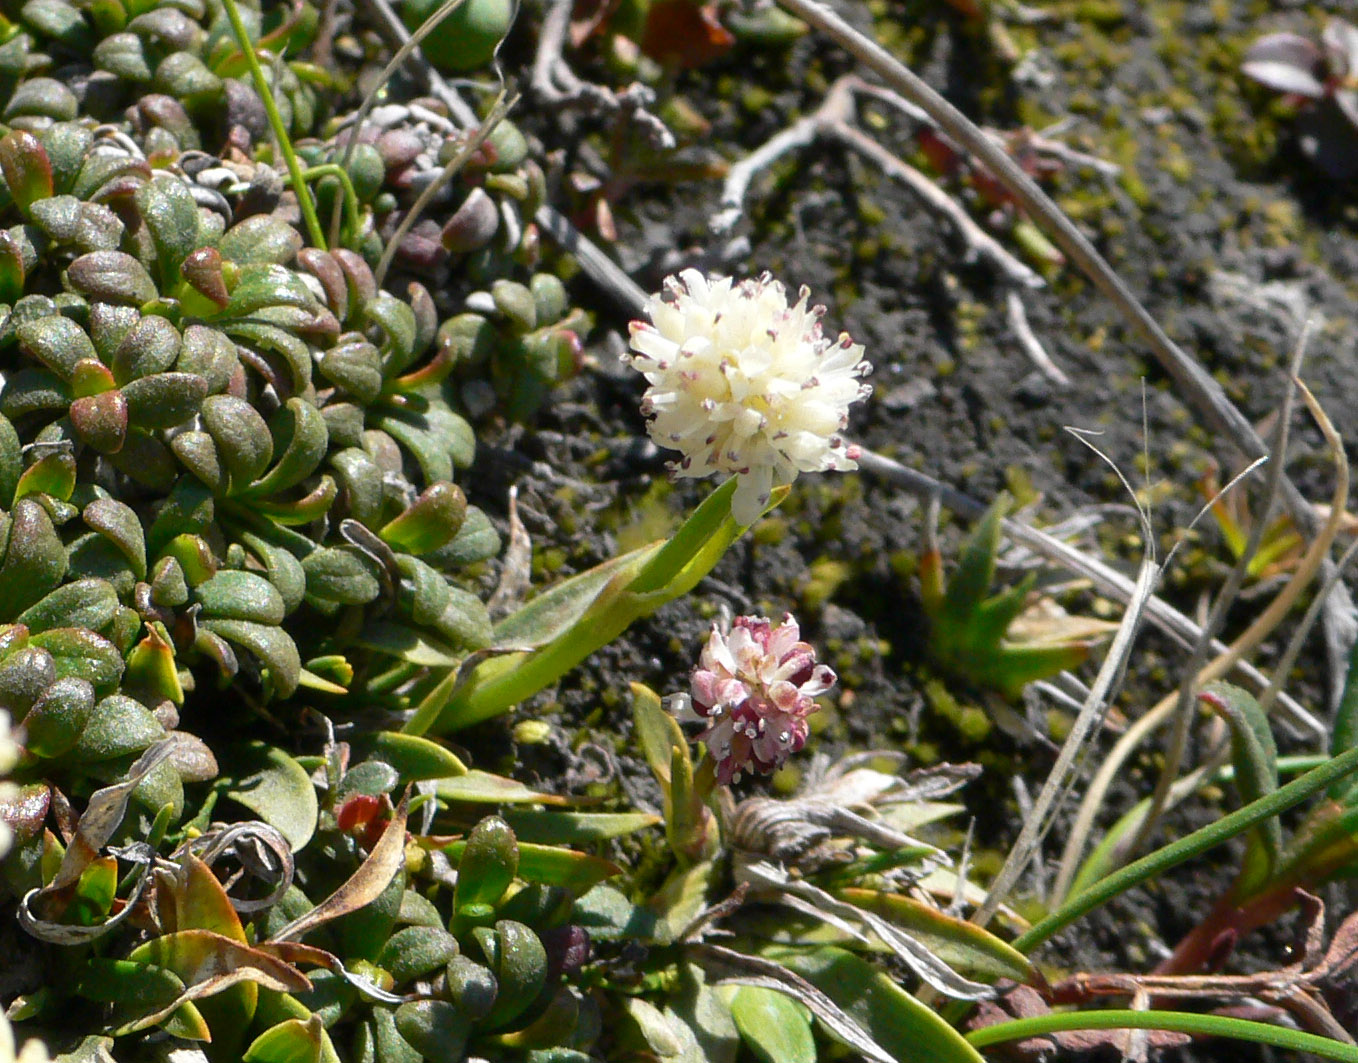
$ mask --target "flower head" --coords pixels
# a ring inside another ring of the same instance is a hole
[[[788,614],[777,627],[763,617],[739,617],[726,635],[715,624],[691,678],[691,695],[680,695],[681,716],[707,724],[700,736],[717,766],[718,780],[724,785],[738,780],[743,770],[770,773],[803,747],[808,736],[807,717],[818,710],[814,698],[832,688],[837,676],[827,665],[817,665],[813,648],[801,640],[797,622]]]
[[[718,472],[739,477],[731,513],[740,524],[751,525],[767,505],[773,486],[791,483],[800,472],[855,469],[857,452],[836,434],[847,425],[849,406],[872,392],[860,379],[872,368],[862,358],[864,348],[842,333],[836,341],[823,335],[820,322],[824,307],[808,307],[809,289],[802,287],[797,304],[789,306],[786,289],[768,274],[738,283],[729,278],[709,282],[698,270],[690,269],[664,281],[664,292],[648,299],[646,310],[652,321],[631,323],[631,362],[650,382],[642,406],[652,440],[683,455],[671,468],[680,477],[701,477]]]

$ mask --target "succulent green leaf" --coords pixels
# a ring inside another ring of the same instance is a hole
[[[441,620],[451,601],[449,584],[442,574],[432,567],[406,554],[397,555],[397,564],[402,576],[398,593],[398,602],[401,612],[415,624],[424,625],[435,625]]]
[[[467,511],[466,498],[461,489],[449,482],[436,482],[425,489],[405,511],[382,528],[379,534],[392,548],[416,555],[427,554],[445,545],[456,536],[461,527]]]
[[[24,724],[27,734],[25,745],[29,752],[44,758],[56,758],[74,747],[87,723],[95,705],[95,693],[90,683],[83,679],[69,677],[57,681],[43,692],[24,719]]]
[[[37,201],[30,206],[29,213],[32,223],[45,237],[57,244],[70,244],[76,240],[82,217],[82,202],[71,195],[59,195]]]
[[[360,605],[375,600],[381,592],[381,585],[373,570],[372,564],[351,548],[326,547],[315,551],[301,562],[306,575],[308,597],[344,605]]]
[[[190,476],[182,476],[168,493],[147,534],[147,545],[151,556],[159,556],[171,541],[182,535],[199,535],[206,531],[214,520],[215,510],[212,491]],[[191,568],[185,566],[186,576]]]
[[[76,763],[89,764],[113,760],[139,753],[165,734],[164,728],[149,711],[137,701],[122,695],[111,695],[98,702],[91,713],[77,741],[66,755]]]
[[[290,635],[278,626],[233,619],[208,618],[202,621],[202,628],[252,652],[268,669],[276,695],[285,699],[295,691],[300,680],[301,666],[300,656],[295,643]]]
[[[167,699],[176,705],[184,704],[184,692],[179,676],[174,647],[163,627],[158,621],[147,625],[146,636],[133,646],[128,656],[124,682],[127,689],[135,691],[143,697],[157,701]]]
[[[414,312],[409,305],[387,292],[379,291],[375,297],[364,305],[364,314],[368,321],[379,326],[385,337],[382,347],[383,374],[391,378],[403,371],[417,355],[416,344],[418,327]]]
[[[228,395],[211,395],[202,402],[201,413],[204,426],[213,439],[229,477],[232,494],[244,491],[264,472],[273,456],[272,439],[265,421],[255,408],[244,400]]]
[[[285,606],[282,596],[269,580],[249,572],[223,569],[194,589],[205,619],[221,619],[247,621],[268,625],[280,625],[285,615]]]
[[[316,300],[297,275],[284,266],[272,264],[254,264],[242,267],[239,281],[231,293],[231,299],[225,311],[227,317],[246,317],[272,306],[289,306],[309,312],[316,310]]]
[[[144,488],[162,495],[170,491],[180,471],[170,450],[160,441],[145,431],[131,429],[121,449],[108,455],[110,463],[119,471]]]
[[[67,277],[75,290],[93,300],[137,307],[154,300],[158,293],[152,278],[137,259],[121,251],[96,251],[81,256],[73,261],[67,271]]]
[[[3,392],[0,396],[0,408],[6,417],[19,420],[31,415],[58,415],[68,407],[72,397],[69,388],[60,377],[48,370],[34,367],[22,368],[7,377]]]
[[[16,236],[7,231],[0,231],[0,303],[10,304],[23,295],[24,282],[27,276],[27,268],[23,260],[23,248]]]
[[[439,1000],[425,1000],[400,1005],[395,1014],[396,1026],[403,1039],[419,1052],[430,1063],[460,1063],[465,1057],[466,1044],[474,1022],[451,1003]]]
[[[213,495],[223,493],[227,485],[228,475],[216,443],[207,432],[190,430],[176,433],[171,440],[171,450],[182,465]]]
[[[765,1063],[815,1063],[818,1057],[812,1029],[811,1016],[807,1008],[787,995],[763,987],[739,986],[730,998],[730,1011],[742,1038],[753,1054]]]
[[[75,486],[76,472],[74,457],[66,449],[45,454],[26,469],[16,485],[15,498],[21,499],[31,495],[44,495],[64,501],[69,499]]]
[[[473,934],[486,956],[498,986],[495,1002],[480,1025],[488,1029],[502,1028],[514,1022],[538,996],[544,986],[547,972],[547,956],[540,940],[530,928],[516,921],[503,919],[496,922],[494,928],[477,928]]]
[[[110,498],[93,500],[82,512],[82,518],[87,525],[115,545],[131,566],[134,574],[138,580],[144,579],[147,571],[147,556],[141,521],[134,511],[123,503]]]
[[[208,381],[210,394],[216,394],[226,389],[239,364],[235,346],[227,336],[218,329],[202,325],[191,325],[183,331],[183,346],[177,362],[177,370],[201,376]]]
[[[380,518],[385,499],[383,471],[365,451],[357,447],[349,447],[331,454],[330,462],[342,490],[349,515],[367,526],[375,525]],[[334,436],[332,423],[331,434],[332,440]]]
[[[437,969],[445,966],[459,951],[457,939],[441,926],[408,926],[395,933],[383,947],[377,961],[379,966],[390,973],[398,985],[424,976]]]
[[[92,61],[96,68],[113,74],[123,80],[138,84],[150,83],[154,74],[147,58],[143,43],[135,34],[123,32],[105,37],[96,44],[91,54]]]
[[[46,510],[40,503],[30,498],[21,498],[15,505],[8,519],[0,523],[0,542],[5,544],[3,560],[0,564],[0,618],[14,617],[43,598],[59,584],[67,569],[68,564],[66,551]]]
[[[367,760],[355,765],[345,772],[335,791],[335,804],[341,804],[350,795],[357,794],[376,797],[390,793],[398,784],[398,775],[391,766],[380,760]]]
[[[157,563],[152,574],[151,585],[152,602],[158,606],[171,609],[178,608],[186,604],[189,598],[189,591],[182,567],[177,560],[167,556]]]
[[[225,794],[252,811],[283,834],[295,853],[304,848],[314,833],[319,812],[315,790],[306,771],[291,756],[262,742],[251,742],[230,747],[222,763],[231,765],[232,775],[218,784]]]
[[[513,881],[518,868],[518,848],[514,833],[505,821],[496,815],[480,820],[466,839],[458,866],[458,875],[453,904],[454,911],[460,913],[475,905],[493,907]]]
[[[272,1027],[262,1033],[250,1044],[242,1058],[243,1063],[320,1063],[324,1030],[319,1016],[313,1015],[308,1020],[296,1019],[287,1020]]]
[[[82,442],[103,453],[115,453],[123,448],[129,425],[129,412],[127,400],[121,391],[115,390],[74,400],[69,409],[69,415],[76,434]]]
[[[35,135],[23,130],[13,130],[0,139],[0,169],[12,198],[22,211],[27,211],[33,202],[52,196],[54,191],[51,164],[46,152]]]
[[[242,532],[238,538],[264,565],[266,575],[283,599],[285,615],[294,611],[304,601],[306,582],[305,571],[300,561],[286,549],[249,532]]]
[[[393,1010],[386,1008],[374,1008],[371,1017],[372,1059],[373,1063],[422,1063],[423,1056],[401,1036],[396,1025]],[[359,1063],[366,1063],[359,1052]]]
[[[178,280],[180,267],[185,257],[198,246],[198,208],[185,182],[163,175],[145,184],[136,192],[135,199],[143,221],[150,233],[163,286],[169,287]]]
[[[22,448],[18,435],[11,421],[6,417],[0,414],[0,509],[7,509],[13,504],[14,492],[23,470]]]
[[[129,562],[120,550],[107,538],[95,531],[74,538],[68,547],[68,577],[100,579],[109,583],[120,596],[126,596],[134,591],[137,580]]]
[[[376,732],[355,738],[353,745],[357,751],[388,764],[396,770],[401,780],[407,783],[460,776],[468,773],[465,764],[449,750],[433,740],[397,732]]]
[[[88,679],[99,693],[115,689],[124,669],[123,658],[112,642],[85,628],[62,627],[30,635],[30,646],[47,650],[52,656],[57,677],[75,676]],[[0,571],[0,586],[5,582]]]
[[[171,53],[157,66],[153,81],[153,89],[183,102],[190,111],[206,106],[213,100],[219,97],[222,90],[222,82],[195,54],[185,51],[176,51]]]
[[[25,646],[10,651],[0,663],[0,704],[4,704],[15,720],[20,720],[47,688],[56,681],[57,677],[54,660],[48,651],[37,647]]]
[[[74,183],[69,192],[77,198],[85,201],[102,199],[114,189],[121,189],[124,195],[151,176],[151,168],[146,161],[130,155],[116,154],[89,154],[86,158]]]
[[[223,258],[241,264],[267,264],[286,265],[294,260],[304,244],[302,237],[295,227],[272,215],[259,214],[244,219],[228,230],[219,241],[217,246]]]
[[[506,810],[503,816],[522,842],[550,846],[582,846],[627,835],[664,823],[661,816],[636,812],[615,813],[557,812]]]
[[[78,122],[55,123],[40,135],[40,139],[48,156],[53,175],[54,193],[59,194],[69,193],[93,143],[93,133]]]
[[[117,382],[122,385],[136,379],[170,371],[180,357],[183,339],[177,329],[165,318],[152,315],[140,319],[124,332],[109,356],[109,365]],[[191,371],[180,365],[181,373]]]
[[[69,380],[78,362],[88,359],[97,361],[97,355],[93,344],[79,325],[59,314],[19,323],[15,331],[22,349],[65,380]]]
[[[200,376],[176,372],[168,372],[146,376],[130,381],[122,389],[128,403],[129,419],[139,427],[155,430],[175,427],[196,415],[208,394],[208,382]]]
[[[297,393],[306,393],[310,385],[312,361],[311,347],[294,332],[306,329],[313,320],[309,312],[290,307],[270,306],[253,312],[248,321],[227,321],[222,327],[232,338],[245,346],[264,353],[278,354],[288,370],[292,390]],[[295,319],[291,322],[271,323],[263,319],[272,316],[278,316],[284,312]]]
[[[362,338],[356,336],[349,341],[338,343],[324,354],[319,363],[319,371],[325,379],[342,388],[358,402],[369,405],[381,395],[384,379],[380,353],[375,346]]]
[[[409,451],[420,467],[422,476],[427,483],[452,480],[454,473],[453,461],[449,453],[447,438],[440,435],[428,415],[402,410],[394,410],[376,418],[375,424],[378,429],[387,433]]]
[[[36,633],[60,626],[81,627],[100,632],[112,621],[119,603],[115,589],[105,581],[96,579],[83,579],[68,583],[54,590],[17,617],[17,621]]]
[[[246,491],[247,495],[266,497],[296,485],[314,472],[324,458],[328,447],[328,432],[324,417],[314,405],[302,399],[293,397],[276,412],[270,425],[274,453],[281,455],[273,468]]]
[[[581,895],[572,909],[571,921],[587,930],[591,938],[603,941],[633,940],[654,941],[658,918],[654,912],[631,901],[620,891],[609,885],[597,885]]]

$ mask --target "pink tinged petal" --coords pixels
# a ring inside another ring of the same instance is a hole
[[[751,692],[746,683],[737,678],[725,679],[718,685],[717,689],[719,696],[716,702],[724,706],[735,707],[741,706],[749,699]]]
[[[720,702],[719,691],[719,678],[715,673],[704,670],[699,670],[694,673],[691,679],[691,700],[696,710],[701,712],[704,716],[711,712],[713,706]]]

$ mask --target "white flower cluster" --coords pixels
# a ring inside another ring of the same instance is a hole
[[[646,310],[651,322],[632,322],[630,363],[650,382],[642,406],[652,440],[683,455],[671,468],[680,477],[701,477],[720,472],[739,477],[731,512],[739,524],[752,524],[767,506],[773,486],[791,483],[801,472],[856,469],[857,447],[847,446],[837,433],[847,425],[849,405],[867,397],[872,389],[860,380],[872,368],[863,359],[863,347],[844,334],[832,341],[821,332],[823,307],[808,307],[809,290],[802,287],[797,304],[789,305],[785,288],[768,274],[738,283],[729,278],[711,281],[693,268],[665,280],[663,292],[648,299]]]

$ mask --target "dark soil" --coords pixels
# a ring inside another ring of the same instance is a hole
[[[1358,206],[1350,186],[1326,182],[1303,159],[1274,100],[1238,75],[1239,55],[1258,34],[1283,29],[1316,33],[1326,12],[1352,14],[1351,4],[1322,5],[1114,0],[1045,3],[1038,25],[1004,24],[1022,61],[1007,63],[987,30],[938,1],[845,0],[835,5],[982,123],[1002,131],[1064,122],[1054,139],[1123,167],[1114,179],[1072,165],[1047,185],[1170,334],[1207,367],[1254,422],[1279,408],[1284,364],[1302,312],[1319,323],[1302,373],[1345,439],[1358,439],[1353,322],[1358,319]],[[1130,501],[1115,474],[1062,426],[1100,430],[1098,444],[1151,505],[1162,550],[1177,540],[1201,501],[1193,484],[1212,458],[1231,471],[1241,459],[1202,425],[1142,344],[1073,268],[1051,270],[1048,288],[1022,296],[1034,331],[1072,383],[1062,389],[1033,368],[1006,324],[1003,286],[985,265],[967,263],[959,238],[901,187],[838,147],[810,147],[755,180],[744,222],[749,251],[726,263],[707,222],[719,208],[720,180],[639,184],[616,202],[618,260],[647,291],[685,265],[773,274],[831,307],[826,322],[867,345],[876,392],[856,413],[851,436],[984,501],[1008,487],[1041,525],[1099,504]],[[628,682],[642,681],[663,692],[680,688],[716,612],[794,613],[842,676],[841,703],[814,740],[817,751],[903,746],[922,760],[977,760],[989,769],[967,798],[977,822],[980,869],[993,871],[1020,824],[1013,776],[1035,794],[1052,760],[1042,738],[1020,739],[993,725],[983,697],[930,671],[913,569],[923,516],[914,500],[866,476],[803,479],[780,511],[732,550],[696,594],[639,625],[518,716],[462,735],[483,766],[523,771],[545,783],[646,801],[655,795],[629,753]],[[505,484],[517,482],[540,573],[569,574],[657,533],[703,495],[695,485],[665,486],[662,453],[647,443],[636,406],[642,383],[615,361],[625,318],[602,319],[591,349],[594,362],[522,436],[508,434],[479,467],[482,504],[503,514]],[[731,162],[819,104],[826,87],[855,63],[811,35],[782,50],[742,47],[717,64],[682,75],[674,92],[711,125],[680,149],[688,163]],[[1040,956],[1054,973],[1079,968],[1148,970],[1229,882],[1231,854],[1192,865],[1082,922]],[[1208,520],[1167,575],[1161,593],[1190,615],[1222,578],[1229,556]],[[1185,654],[1151,632],[1140,643],[1118,708],[1133,719],[1174,685]],[[1333,474],[1318,433],[1299,416],[1287,468],[1310,499],[1328,501]],[[889,148],[924,167],[917,143],[899,117],[870,103],[859,117]],[[1134,519],[1115,515],[1091,545],[1132,568],[1141,548]],[[1318,653],[1304,658],[1290,692],[1323,716],[1328,682]],[[1105,824],[1154,784],[1154,750],[1148,750],[1113,794]],[[1242,941],[1240,968],[1285,963],[1283,932]],[[1205,822],[1236,802],[1230,792],[1169,819],[1173,836]],[[537,126],[549,150],[597,129],[596,123]],[[1121,609],[1076,593],[1062,603],[1116,617]],[[550,737],[527,744],[518,719],[550,722]],[[944,527],[944,556],[953,557],[963,525]],[[1232,1044],[1231,1059],[1273,1058],[1266,1051]],[[1259,607],[1255,600],[1233,611],[1237,632]],[[519,458],[545,463],[551,476],[534,474]],[[581,300],[601,305],[582,278]],[[585,493],[571,481],[603,485]]]

